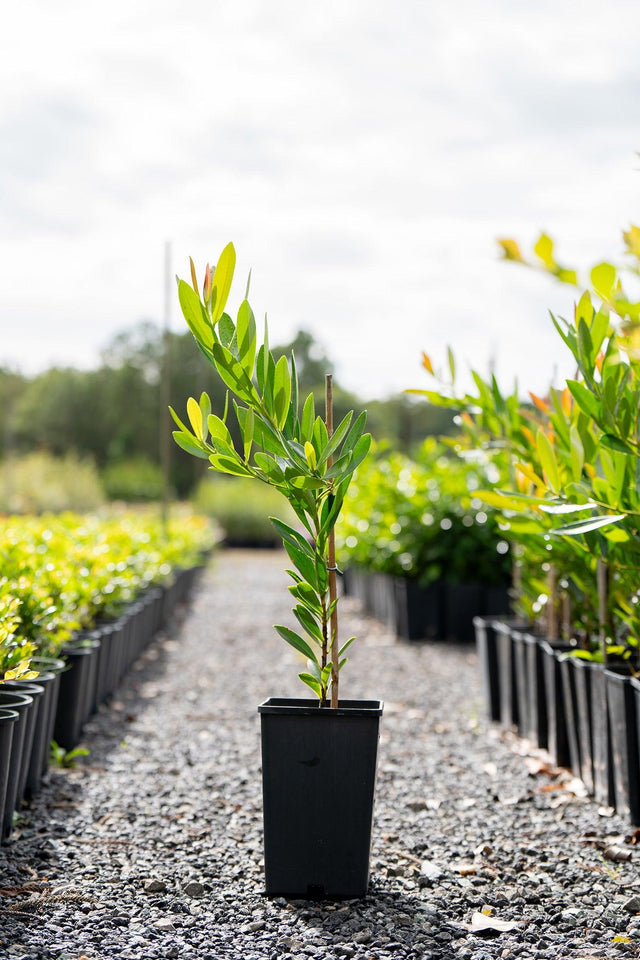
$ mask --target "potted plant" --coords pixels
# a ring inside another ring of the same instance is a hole
[[[298,630],[279,624],[274,628],[307,662],[299,676],[315,698],[270,698],[258,707],[261,718],[266,894],[302,897],[355,897],[365,895],[367,886],[378,733],[382,702],[339,699],[339,674],[346,661],[345,652],[354,638],[339,642],[334,528],[354,471],[369,452],[370,436],[364,432],[366,415],[350,413],[333,429],[331,376],[327,377],[325,416],[316,415],[313,394],[299,399],[294,355],[275,361],[270,351],[266,321],[263,342],[258,348],[255,318],[246,296],[240,305],[235,323],[225,311],[235,268],[235,252],[231,243],[225,247],[213,271],[207,265],[201,296],[194,266],[191,260],[191,284],[178,280],[178,295],[184,317],[200,348],[229,390],[223,418],[213,415],[207,394],[187,400],[188,427],[171,409],[177,428],[173,438],[187,452],[208,461],[213,471],[261,481],[282,493],[294,512],[300,528],[272,518],[292,565],[289,572]],[[243,448],[236,450],[226,423],[230,415],[237,419]]]

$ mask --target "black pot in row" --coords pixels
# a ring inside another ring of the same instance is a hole
[[[541,637],[516,620],[495,620],[489,617],[475,617],[474,624],[487,716],[507,728],[516,727],[519,734],[535,746],[547,749],[554,764],[570,768],[600,804],[612,806],[635,825],[640,822],[640,679],[633,677],[628,666],[621,664],[606,665],[570,655],[576,648]]]
[[[129,605],[122,615],[116,619],[98,621],[92,630],[77,633],[61,652],[61,659],[35,657],[31,662],[39,676],[29,681],[8,681],[0,684],[0,820],[2,842],[6,841],[11,833],[14,813],[23,801],[37,794],[48,768],[52,740],[68,752],[79,743],[84,725],[103,702],[113,695],[133,663],[171,617],[177,605],[186,601],[203,566],[176,571],[171,584],[151,588]]]
[[[359,599],[365,611],[383,622],[400,638],[408,640],[437,639],[472,643],[474,636],[473,616],[500,615],[510,608],[507,587],[494,587],[476,583],[459,584],[439,581],[423,587],[417,579],[396,577],[358,567],[345,570],[343,585],[346,593]]]

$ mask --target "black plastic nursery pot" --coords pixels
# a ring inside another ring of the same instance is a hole
[[[473,621],[475,630],[476,646],[486,713],[489,719],[498,722],[501,716],[500,697],[500,690],[496,636],[491,619],[476,616]]]
[[[37,684],[44,686],[45,691],[43,701],[40,707],[40,718],[36,732],[29,765],[26,788],[26,794],[32,796],[39,790],[42,778],[48,769],[50,750],[56,716],[60,685],[60,676],[65,667],[64,660],[52,657],[34,657],[30,662],[33,669],[38,671]],[[49,674],[53,674],[53,680],[48,680]]]
[[[611,665],[604,670],[611,741],[615,809],[620,815],[628,817],[634,825],[640,823],[640,777],[637,732],[636,705],[631,680],[631,670],[626,666]]]
[[[18,787],[15,800],[17,807],[25,794],[28,775],[32,756],[43,726],[43,705],[45,694],[45,685],[39,682],[31,681],[12,680],[4,682],[2,688],[7,691],[25,694],[33,698],[33,705],[27,714],[20,770],[18,780]],[[45,675],[45,683],[47,677],[52,678],[53,674]]]
[[[559,658],[566,722],[568,751],[570,768],[577,777],[582,777],[582,755],[580,729],[581,725],[580,712],[580,705],[577,693],[576,675],[572,665],[572,657],[563,658]]]
[[[500,685],[500,702],[501,712],[500,721],[502,726],[508,729],[519,722],[519,709],[513,652],[512,629],[521,629],[522,624],[517,621],[495,620],[493,626],[496,636]]]
[[[0,707],[0,824],[4,821],[7,791],[11,761],[12,747],[14,730],[19,718],[18,711]]]
[[[53,733],[53,738],[57,744],[67,750],[73,749],[79,742],[82,729],[89,715],[97,674],[97,655],[100,641],[88,639],[80,641],[77,645],[65,647],[63,651],[67,667],[60,676],[60,689]]]
[[[576,724],[580,765],[579,774],[588,792],[594,795],[594,781],[592,723],[592,703],[591,680],[594,665],[589,661],[576,657],[571,657],[564,661],[572,675],[575,688],[576,715]]]
[[[334,899],[363,897],[367,893],[379,726],[383,708],[382,701],[341,700],[337,709],[320,707],[315,700],[271,698],[257,708],[261,716],[265,873],[267,896],[284,896],[301,899]]]
[[[32,697],[27,694],[9,690],[5,690],[0,687],[0,708],[14,711],[19,715],[13,730],[11,749],[8,760],[8,774],[2,823],[0,825],[3,840],[11,833],[13,814],[17,804],[19,786],[26,731],[30,712],[33,707],[34,701]]]
[[[395,622],[395,629],[398,637],[407,640],[435,639],[443,636],[443,618],[441,590],[439,585],[434,583],[427,586],[421,586],[417,580],[406,578],[394,578]]]
[[[443,614],[444,620],[442,636],[453,641],[461,643],[472,643],[474,638],[473,617],[484,612],[487,587],[477,583],[458,583],[444,582],[441,586],[443,597]]]
[[[511,631],[513,665],[518,706],[518,732],[522,737],[533,740],[532,731],[533,722],[530,700],[532,692],[528,674],[529,665],[527,657],[527,648],[525,644],[525,634],[516,630]]]
[[[549,725],[544,670],[543,654],[540,644],[542,638],[526,631],[523,635],[526,665],[525,669],[527,689],[526,700],[528,712],[527,736],[534,745],[540,748],[547,748],[549,736]]]
[[[594,784],[594,795],[597,802],[604,805],[615,806],[615,788],[613,774],[613,762],[611,733],[607,703],[607,682],[604,666],[600,663],[592,663],[590,675],[591,679],[591,727],[593,758]]]
[[[567,725],[559,655],[569,651],[573,648],[568,644],[543,639],[539,644],[542,655],[543,661],[547,714],[547,749],[554,763],[559,766],[568,767],[570,763],[567,732]]]

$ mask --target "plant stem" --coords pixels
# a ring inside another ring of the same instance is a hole
[[[330,640],[332,670],[331,675],[331,708],[337,708],[339,700],[339,658],[337,606],[335,602],[337,597],[336,580],[335,541],[335,534],[333,528],[328,535],[328,570],[329,600],[332,607],[331,619]],[[332,375],[327,373],[325,380],[326,427],[329,439],[333,433],[333,398]],[[328,459],[328,468],[332,466],[333,456]]]

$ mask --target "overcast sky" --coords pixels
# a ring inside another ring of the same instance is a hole
[[[511,234],[529,245],[544,227],[557,239],[559,259],[578,266],[621,254],[621,230],[638,219],[640,127],[640,3],[623,1],[427,0],[307,2],[303,0],[83,1],[21,0],[4,11],[0,60],[0,241],[2,256],[0,361],[31,372],[52,364],[92,366],[112,334],[145,318],[162,321],[164,243],[171,240],[174,272],[187,276],[189,254],[201,265],[232,239],[238,254],[237,306],[250,266],[254,311],[269,314],[272,342],[284,341],[300,327],[311,329],[337,362],[340,381],[368,396],[428,383],[419,366],[422,348],[440,361],[449,342],[463,363],[486,371],[492,357],[502,380],[543,391],[554,372],[569,374],[570,366],[547,312],[567,313],[575,294],[548,279],[499,261],[495,238]],[[176,298],[172,308],[172,329],[183,329]]]

